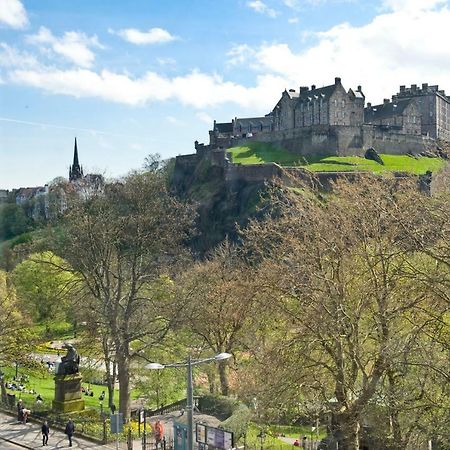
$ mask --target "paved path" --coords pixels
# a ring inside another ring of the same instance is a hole
[[[6,446],[8,442],[18,445],[22,448],[31,449],[42,448],[42,437],[39,424],[29,423],[25,425],[18,423],[14,417],[0,413],[0,449],[15,448],[14,445]],[[50,432],[48,449],[53,449],[68,448],[68,441],[67,437],[62,431],[51,429]],[[72,449],[97,449],[112,450],[116,446],[106,445],[102,445],[88,441],[84,439],[77,437],[75,432]]]

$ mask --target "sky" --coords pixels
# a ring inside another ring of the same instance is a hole
[[[428,83],[450,91],[450,0],[99,0],[0,0],[0,189],[42,185],[60,176],[67,176],[73,153],[73,141],[77,136],[80,161],[86,173],[101,173],[108,177],[118,177],[141,167],[147,154],[158,153],[164,158],[194,152],[193,141],[206,142],[214,120],[228,123],[232,118],[264,115],[271,111],[285,89],[315,84],[319,87],[332,84],[338,75],[347,90],[361,85],[367,101],[376,104],[396,93],[400,85]]]

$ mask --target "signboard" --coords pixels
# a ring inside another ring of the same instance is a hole
[[[200,424],[196,424],[196,441],[201,444],[206,444],[210,447],[212,447],[223,450],[229,450],[233,448],[233,433],[226,431],[222,429],[211,427]]]
[[[202,424],[198,424],[197,422],[196,427],[196,442],[204,444],[206,444],[206,426]]]
[[[110,417],[110,432],[113,433],[122,433],[123,431],[123,415],[122,413],[118,413],[116,414],[111,414]]]

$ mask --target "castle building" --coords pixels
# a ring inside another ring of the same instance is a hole
[[[362,125],[364,118],[364,109],[365,97],[359,85],[355,91],[351,89],[346,91],[341,82],[341,78],[336,77],[333,85],[318,88],[314,85],[307,87],[300,87],[299,92],[292,89],[284,91],[281,98],[271,113],[273,117],[274,125],[274,130],[287,130],[295,128],[309,127],[316,125],[336,125],[353,126]]]
[[[71,182],[76,181],[83,178],[83,170],[79,163],[77,145],[77,140],[75,137],[74,148],[74,152],[73,163],[69,168],[69,181]]]
[[[393,102],[406,99],[415,99],[419,109],[421,117],[421,133],[429,136],[435,139],[442,139],[450,142],[450,96],[446,96],[445,91],[439,89],[438,85],[429,86],[427,83],[423,83],[421,89],[414,83],[409,89],[404,85],[400,86],[399,92],[392,97]]]
[[[414,135],[420,135],[422,132],[422,127],[421,114],[417,102],[413,97],[391,101],[385,98],[383,104],[373,106],[369,102],[364,111],[364,123],[376,126],[383,130],[394,130],[399,133]]]
[[[450,98],[437,86],[425,84],[420,88],[413,84],[410,89],[400,85],[400,91],[379,105],[365,104],[366,99],[361,87],[345,90],[340,78],[336,77],[333,84],[318,88],[314,86],[285,90],[272,110],[265,116],[241,118],[236,117],[230,122],[220,123],[214,122],[213,129],[209,132],[210,140],[208,145],[196,143],[195,148],[199,155],[212,150],[225,150],[233,146],[246,145],[251,141],[267,142],[303,156],[316,155],[327,156],[338,155],[345,156],[364,155],[365,150],[372,147],[381,153],[396,154],[421,154],[435,144],[436,138],[450,142]]]

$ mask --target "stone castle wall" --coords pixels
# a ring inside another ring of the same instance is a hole
[[[268,133],[261,133],[256,136],[244,138],[235,138],[232,143],[233,146],[245,145],[251,142],[267,142],[303,156],[363,156],[366,149],[373,147],[378,153],[398,154],[419,153],[424,151],[435,141],[427,136],[405,134],[391,130],[387,130],[369,125],[358,126],[322,125],[312,126],[312,127],[275,131]]]

